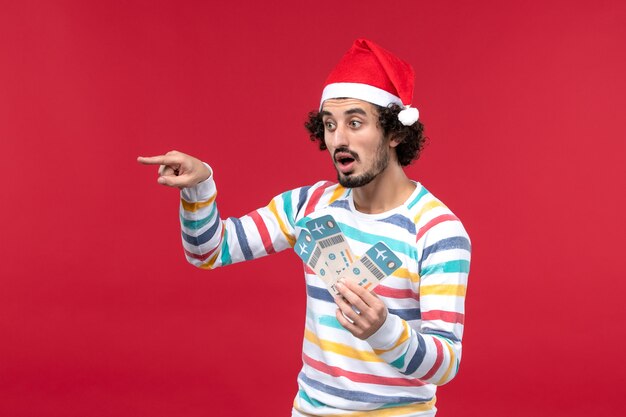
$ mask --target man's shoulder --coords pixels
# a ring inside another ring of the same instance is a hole
[[[299,187],[288,191],[291,193],[296,193],[306,197],[306,199],[314,199],[319,200],[323,197],[336,196],[341,196],[346,193],[346,189],[339,184],[338,183],[326,180],[321,180],[312,184]]]
[[[421,220],[424,215],[430,213],[434,210],[438,212],[443,212],[452,213],[451,209],[446,205],[436,196],[427,189],[424,185],[419,182],[416,182],[416,188],[409,200],[407,201],[406,206],[412,216],[413,216],[416,223]]]
[[[328,206],[334,202],[347,196],[348,190],[335,182],[325,180],[322,180],[312,184],[296,188],[286,192],[290,194],[290,199],[296,207],[296,211],[302,215],[306,216],[315,211]]]
[[[462,222],[452,210],[424,186],[417,182],[417,187],[412,200],[407,203],[407,207],[411,217],[416,226],[417,232],[416,240],[420,240],[426,233],[432,229],[449,229],[463,235],[466,235]]]

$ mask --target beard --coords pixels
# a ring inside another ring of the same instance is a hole
[[[371,168],[365,172],[359,175],[344,174],[337,170],[337,178],[340,185],[346,188],[356,188],[364,186],[368,184],[378,176],[383,171],[387,168],[389,161],[389,149],[381,142],[376,152],[376,158],[373,163]]]

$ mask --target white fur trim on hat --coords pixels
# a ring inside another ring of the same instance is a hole
[[[400,98],[384,90],[367,84],[355,83],[333,83],[326,86],[323,91],[320,106],[320,111],[325,100],[336,98],[351,98],[363,100],[386,108],[389,104],[397,104],[403,107],[403,104]]]

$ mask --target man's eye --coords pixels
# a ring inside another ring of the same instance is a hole
[[[362,123],[361,121],[357,120],[353,120],[349,123],[351,127],[356,128],[360,127]]]
[[[331,122],[325,122],[325,128],[328,130],[333,130],[335,126],[335,124]]]

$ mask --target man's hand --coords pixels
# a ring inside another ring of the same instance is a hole
[[[339,307],[336,312],[336,317],[340,324],[358,338],[364,340],[374,334],[384,323],[387,317],[388,311],[384,303],[374,294],[355,283],[349,280],[341,280],[336,287],[341,295],[334,298]]]
[[[207,179],[211,176],[211,172],[203,162],[191,156],[177,151],[171,151],[164,155],[149,157],[138,157],[137,162],[147,165],[160,165],[158,172],[159,176],[157,182],[166,186],[182,188],[192,187]]]

